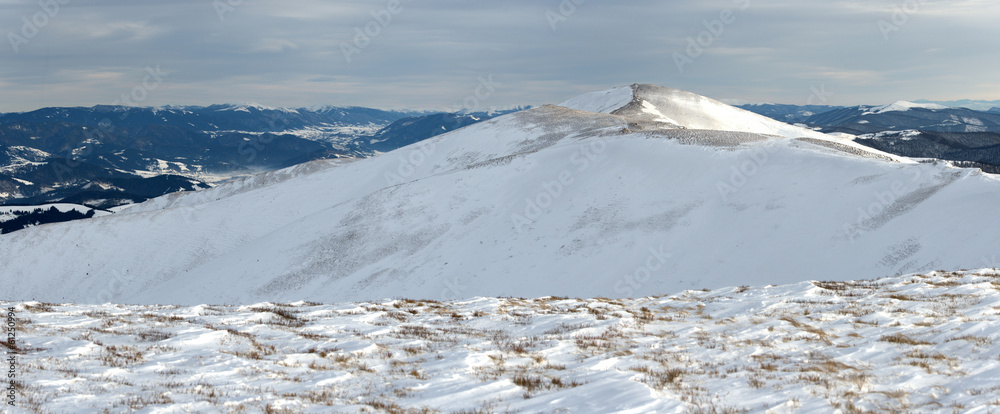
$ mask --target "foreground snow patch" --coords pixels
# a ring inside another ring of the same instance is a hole
[[[642,299],[484,298],[461,302],[406,300],[324,305],[303,302],[287,304],[262,303],[250,306],[89,306],[4,302],[16,308],[21,368],[18,401],[23,412],[261,412],[551,412],[709,412],[952,411],[987,412],[1000,406],[1000,290],[1000,271],[984,270],[975,272],[939,272],[859,282],[807,282],[783,286],[729,288]]]

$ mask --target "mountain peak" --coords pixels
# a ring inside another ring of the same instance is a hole
[[[931,103],[918,103],[906,101],[898,101],[891,104],[873,107],[866,107],[865,113],[862,115],[879,114],[889,112],[904,112],[916,108],[921,109],[938,110],[949,109],[949,107],[943,105]]]
[[[279,111],[287,113],[298,113],[298,110],[279,107],[270,107],[251,102],[246,102],[242,103],[234,103],[219,105],[212,105],[216,111],[224,111],[245,112],[250,113],[252,109],[259,112],[268,111]]]
[[[658,124],[660,128],[673,128],[745,132],[793,138],[804,137],[824,139],[832,139],[830,136],[805,128],[784,123],[687,91],[649,84],[634,84],[627,87],[618,87],[607,90],[585,94],[564,102],[560,106],[584,111],[606,113],[625,117],[631,122],[643,123],[647,127]]]

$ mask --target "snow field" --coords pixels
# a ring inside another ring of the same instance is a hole
[[[569,412],[637,413],[654,412],[879,412],[898,411],[987,413],[1000,408],[1000,271],[989,270],[916,274],[869,281],[805,282],[781,286],[724,288],[637,299],[483,298],[452,302],[405,299],[324,305],[309,302],[256,304],[248,306],[146,306],[1,303],[16,308],[20,358],[19,409],[8,412],[130,412],[153,413],[210,412],[378,412],[401,413]]]

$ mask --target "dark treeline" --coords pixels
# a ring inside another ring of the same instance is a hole
[[[30,212],[24,211],[14,211],[12,214],[18,217],[15,219],[0,223],[0,234],[5,234],[20,230],[32,226],[50,223],[64,222],[94,217],[95,210],[90,210],[85,214],[75,210],[61,212],[54,206],[47,209],[38,208]]]

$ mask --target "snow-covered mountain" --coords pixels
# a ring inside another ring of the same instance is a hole
[[[564,102],[560,106],[578,110],[613,114],[622,116],[638,127],[650,126],[655,130],[673,127],[687,129],[746,132],[787,137],[805,137],[828,139],[827,135],[800,127],[791,125],[716,101],[706,97],[684,91],[652,85],[632,85],[583,95]]]
[[[799,123],[804,122],[810,117],[837,109],[843,108],[839,106],[817,105],[798,105],[763,103],[745,103],[747,104],[736,105],[737,107],[787,123]]]
[[[902,131],[887,131],[861,135],[856,138],[855,142],[880,150],[904,156],[918,158],[931,158],[949,161],[956,165],[971,168],[979,168],[986,172],[1000,174],[1000,134],[989,132],[977,132],[959,133],[907,130]]]
[[[914,130],[942,132],[1000,132],[1000,114],[979,111],[963,108],[955,108],[933,103],[917,103],[900,101],[888,105],[872,106],[864,105],[838,109],[812,116],[803,121],[807,124],[816,126],[827,132],[844,132],[857,135],[887,131]]]
[[[965,108],[978,111],[989,111],[990,108],[1000,106],[1000,100],[973,100],[967,99],[944,101],[938,101],[922,99],[912,101],[915,103],[924,103],[937,104],[953,108]]]
[[[113,106],[97,106],[90,108],[46,108],[30,112],[7,114],[0,118],[0,203],[37,204],[55,202],[116,203],[129,200],[141,201],[171,191],[188,190],[236,176],[287,167],[315,159],[373,154],[358,137],[372,134],[395,120],[408,116],[409,112],[393,112],[364,108],[322,108],[323,112],[267,107],[254,104],[228,104],[205,107],[179,106],[148,108]],[[148,178],[174,176],[168,186],[149,184]]]
[[[441,299],[478,296],[640,296],[692,288],[869,278],[940,268],[979,268],[1000,242],[1000,224],[994,212],[1000,201],[1000,179],[979,172],[930,163],[922,164],[807,129],[788,125],[693,94],[647,84],[596,93],[492,119],[372,158],[356,161],[323,160],[259,175],[206,190],[157,198],[109,217],[38,227],[0,237],[0,257],[5,257],[0,297],[51,301],[197,304],[308,300],[324,302],[404,297]]]
[[[866,107],[862,115],[882,114],[889,112],[906,112],[912,109],[919,108],[919,109],[940,110],[948,109],[949,107],[943,105],[931,103],[917,103],[905,101],[898,101],[890,104],[872,107]]]

